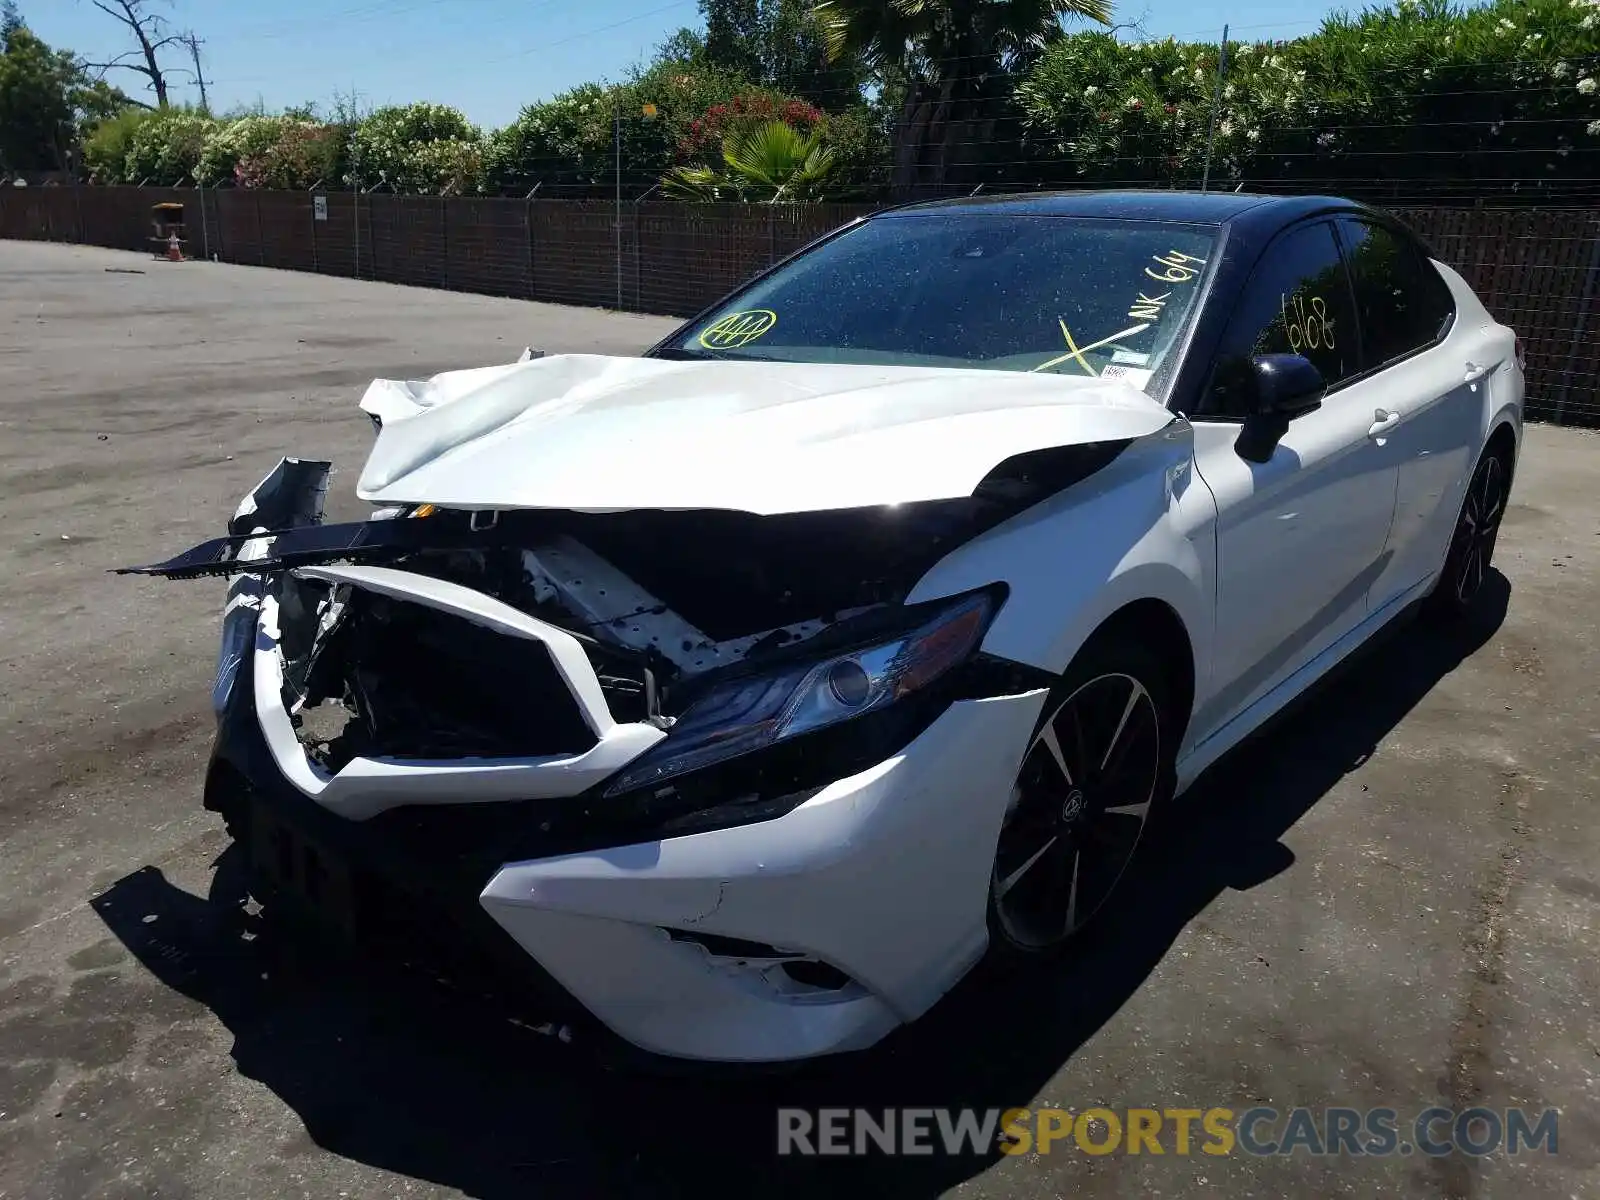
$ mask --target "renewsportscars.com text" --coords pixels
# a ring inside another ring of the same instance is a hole
[[[1110,1108],[905,1109],[783,1108],[777,1112],[777,1148],[779,1155],[956,1155],[1077,1153],[1095,1155],[1410,1156],[1558,1153],[1558,1110],[1470,1108],[1458,1111],[1432,1105],[1406,1114],[1392,1108],[1297,1107],[1282,1112],[1272,1108]]]

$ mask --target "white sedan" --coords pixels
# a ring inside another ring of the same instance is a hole
[[[328,463],[286,458],[241,505],[227,536],[143,572],[232,578],[214,695],[219,727],[205,792],[252,862],[252,889],[267,908],[403,954],[482,966],[519,1000],[536,994],[651,1054],[722,1062],[790,1060],[866,1047],[925,1012],[987,953],[1046,960],[1101,913],[1150,822],[1209,765],[1416,601],[1444,618],[1467,610],[1485,578],[1519,451],[1524,387],[1520,343],[1413,235],[1382,213],[1333,198],[1089,193],[944,202],[895,209],[845,227],[766,273],[638,358],[560,355],[370,387],[362,404],[380,430],[356,491],[376,508],[359,524],[321,523]]]

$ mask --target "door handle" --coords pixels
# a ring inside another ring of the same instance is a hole
[[[1400,422],[1402,418],[1401,413],[1394,411],[1388,411],[1380,408],[1375,411],[1374,420],[1368,431],[1368,436],[1372,438],[1379,438],[1394,429]]]
[[[1469,360],[1466,364],[1465,383],[1473,383],[1483,378],[1494,369],[1494,365],[1485,365]]]

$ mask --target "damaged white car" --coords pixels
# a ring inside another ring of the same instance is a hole
[[[767,273],[639,358],[563,354],[370,388],[362,404],[380,428],[356,491],[376,508],[358,524],[322,523],[328,463],[287,458],[240,507],[227,536],[142,572],[231,578],[214,701],[220,724],[205,797],[248,849],[257,897],[371,940],[473,952],[503,965],[509,989],[542,988],[645,1052],[690,1059],[772,1062],[863,1048],[926,1011],[987,952],[1046,958],[1107,906],[1150,817],[1212,762],[1415,600],[1446,614],[1469,606],[1487,571],[1522,436],[1522,348],[1455,275],[1387,216],[1339,200],[1151,193],[964,200],[892,210],[839,231]]]

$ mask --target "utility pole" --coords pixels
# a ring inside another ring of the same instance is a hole
[[[203,74],[199,48],[204,42],[191,31],[180,39],[187,47],[190,53],[194,69],[194,76],[200,92],[200,101],[202,110],[209,112],[207,89],[207,82]]]
[[[620,110],[621,93],[619,88],[614,95],[615,186],[615,262],[616,284],[616,309],[621,312],[623,305],[622,228],[622,148]]]
[[[352,189],[353,217],[353,274],[356,279],[360,280],[360,239],[359,234],[360,200],[362,193],[362,179],[360,167],[359,143],[351,139],[353,184]],[[353,123],[359,119],[359,92],[352,84],[349,120]]]
[[[1209,176],[1218,112],[1221,104],[1226,61],[1229,27],[1226,23],[1223,28],[1213,103],[1208,132],[1201,191],[1203,194],[1208,190]]]

